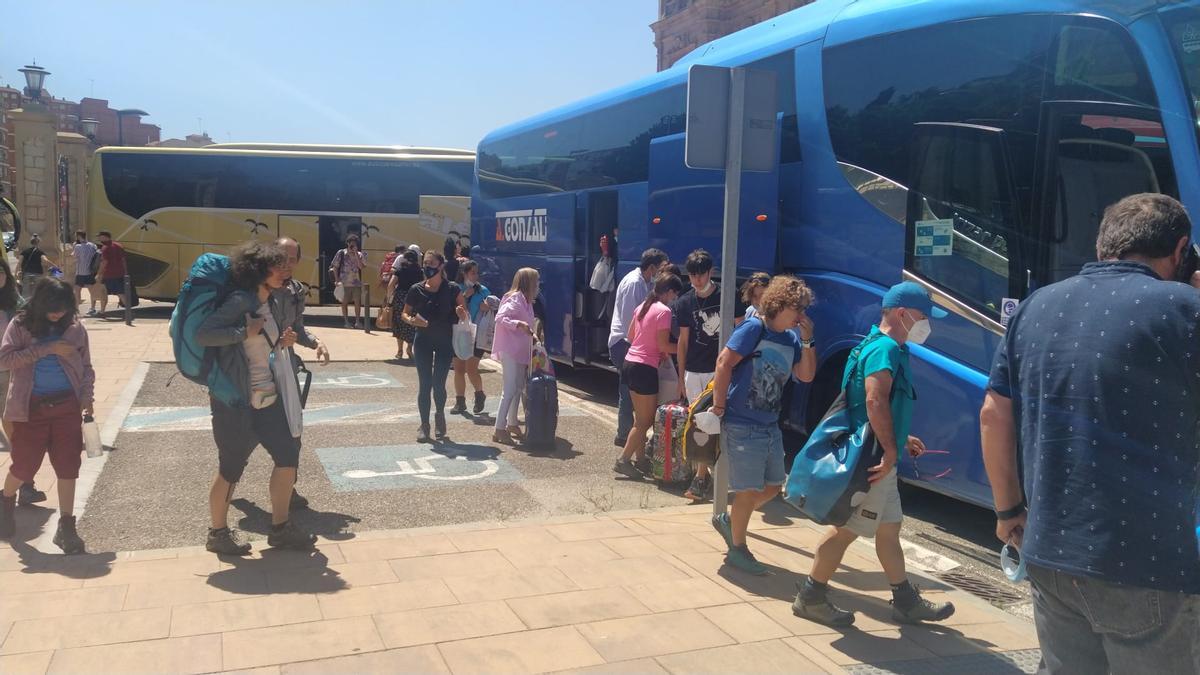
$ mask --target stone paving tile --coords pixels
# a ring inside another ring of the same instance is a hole
[[[561,541],[544,528],[540,527],[523,527],[467,532],[457,532],[448,534],[448,538],[459,551],[474,551],[490,549],[536,547],[553,545]]]
[[[582,668],[558,671],[552,675],[616,674],[627,675],[664,675],[668,673],[654,658],[645,658],[619,662],[611,662],[599,665]]]
[[[388,563],[398,579],[408,580],[426,578],[440,578],[454,576],[460,576],[477,573],[481,570],[488,570],[497,572],[510,571],[514,569],[507,559],[495,550],[486,550],[462,553],[458,553],[392,560]]]
[[[222,675],[279,675],[281,671],[281,667],[277,665],[256,668],[222,671]]]
[[[648,557],[611,560],[603,562],[566,565],[559,566],[566,575],[581,588],[598,588],[625,585],[638,582],[649,583],[686,579],[689,575],[674,565],[664,557]]]
[[[340,543],[339,547],[347,562],[358,562],[416,557],[458,552],[458,550],[447,536],[443,534],[406,537],[395,537],[375,539],[364,539],[363,535],[356,536],[354,540]]]
[[[659,555],[663,550],[652,543],[644,536],[631,536],[625,537],[613,538],[598,540],[620,557],[625,558],[641,558]]]
[[[580,632],[605,659],[610,662],[689,651],[716,646],[731,644],[735,641],[693,609],[683,611],[604,621],[577,626]]]
[[[605,661],[573,627],[559,627],[445,643],[437,645],[450,668],[454,673],[534,673],[601,664]]]
[[[491,574],[484,572],[480,574],[446,578],[442,580],[458,599],[459,602],[477,602],[491,600],[499,600],[579,590],[578,586],[557,568],[549,567],[532,567],[498,574]]]
[[[48,673],[108,672],[115,673],[204,673],[221,669],[221,644],[219,635],[207,635],[58,650],[54,655]]]
[[[741,599],[707,578],[695,577],[680,580],[638,584],[625,587],[628,591],[642,603],[655,612],[661,612],[741,602]]]
[[[302,662],[285,664],[280,669],[281,675],[320,675],[342,673],[350,674],[371,673],[414,673],[433,674],[450,673],[436,645],[420,646]]]
[[[755,608],[770,618],[776,623],[791,632],[791,634],[800,636],[833,633],[838,631],[828,626],[797,617],[792,613],[790,601],[786,602],[778,600],[761,600],[750,604]],[[858,625],[863,617],[856,617],[856,628],[862,628]]]
[[[4,654],[88,646],[164,638],[168,636],[170,617],[170,611],[165,608],[121,612],[115,612],[75,616],[68,616],[15,621],[0,651]]]
[[[318,594],[317,599],[321,612],[326,619],[360,616],[456,604],[460,601],[441,580],[431,579],[415,580],[345,589],[334,593]]]
[[[701,615],[739,642],[744,643],[792,636],[791,632],[751,605],[743,603],[702,608],[698,610]]]
[[[782,638],[784,643],[796,650],[803,658],[816,666],[813,670],[814,673],[824,673],[828,675],[845,675],[846,670],[843,666],[839,665],[799,637]]]
[[[27,619],[31,619],[121,611],[127,590],[123,585],[110,587],[88,588],[30,593],[18,592],[19,588],[6,589],[0,596],[0,617]]]
[[[555,537],[561,541],[577,541],[628,536],[639,533],[629,529],[619,521],[598,520],[590,522],[569,523],[549,526],[545,528]]]
[[[1030,626],[1023,630],[1007,623],[973,624],[959,627],[938,625],[906,626],[899,629],[902,635],[939,656],[953,656],[976,653],[982,650],[991,651],[1007,651],[1038,648],[1039,646],[1035,630]]]
[[[863,663],[874,664],[906,660],[934,658],[934,654],[913,641],[901,635],[900,630],[864,631],[852,628],[837,633],[805,636],[800,639],[834,662],[842,666]]]
[[[789,645],[779,640],[771,640],[745,644],[741,644],[667,655],[658,657],[658,661],[671,673],[711,673],[715,674],[734,673],[806,673],[820,670],[818,666],[805,658]]]
[[[710,532],[695,532],[673,533],[646,535],[645,539],[662,550],[672,554],[719,551],[723,553],[727,550],[721,535],[710,528]]]
[[[170,636],[175,637],[232,631],[320,620],[322,615],[315,595],[284,594],[195,604],[177,605],[172,608],[170,624]]]
[[[41,675],[47,671],[54,651],[42,651],[25,653],[6,656],[0,656],[0,672],[9,675]]]
[[[221,570],[222,562],[215,556],[197,557],[192,557],[137,561],[118,561],[113,563],[108,574],[95,578],[88,579],[83,582],[84,587],[122,585],[140,582],[153,582],[192,578],[198,575],[202,576]]]
[[[508,605],[529,628],[535,629],[598,621],[602,620],[648,614],[651,610],[627,591],[617,588],[605,588],[513,599],[507,601]]]
[[[0,572],[0,588],[7,589],[19,589],[23,592],[37,592],[83,588],[85,580],[81,578],[73,578],[59,573],[40,570],[22,571],[12,571]]]
[[[616,559],[620,557],[610,548],[598,540],[592,541],[561,542],[551,545],[528,548],[505,546],[499,550],[513,567],[522,568],[584,564]]]
[[[457,640],[526,630],[526,626],[503,601],[486,602],[375,615],[375,623],[385,645],[390,648]]]
[[[226,632],[221,635],[221,652],[223,656],[223,667],[229,669],[250,668],[383,650],[383,644],[370,617],[355,617],[240,631]]]
[[[367,562],[330,565],[326,568],[295,568],[267,574],[268,590],[272,593],[334,592],[342,588],[392,583],[396,582],[398,578],[387,561],[372,561]]]
[[[267,578],[265,574],[255,573],[245,573],[236,575],[226,575],[221,578],[221,586],[214,585],[209,578],[199,577],[195,578],[153,582],[132,583],[127,586],[123,609],[130,610],[236,599],[248,595],[262,595],[268,593]]]

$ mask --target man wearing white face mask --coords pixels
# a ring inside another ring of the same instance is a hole
[[[864,502],[858,506],[845,526],[831,528],[819,544],[809,578],[799,587],[792,613],[826,625],[843,626],[853,624],[854,614],[833,605],[828,598],[828,584],[850,544],[859,536],[874,537],[877,554],[893,593],[893,619],[902,623],[945,620],[955,612],[952,604],[927,601],[907,579],[900,537],[902,513],[896,470],[900,448],[916,458],[926,450],[919,438],[909,435],[915,394],[910,373],[908,343],[921,344],[931,335],[929,318],[944,318],[947,312],[934,306],[928,293],[915,282],[903,282],[892,287],[883,298],[881,319],[859,346],[859,358],[850,360],[843,381],[853,429],[869,421],[884,455],[878,465],[868,469],[871,487]]]

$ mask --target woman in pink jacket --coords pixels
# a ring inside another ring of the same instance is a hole
[[[11,377],[4,416],[13,425],[11,463],[4,481],[3,496],[0,500],[0,539],[10,539],[15,533],[14,511],[17,490],[22,483],[31,481],[48,454],[56,475],[60,514],[59,524],[53,542],[68,554],[84,552],[84,543],[77,533],[73,512],[75,485],[79,472],[84,445],[81,425],[83,416],[93,413],[95,373],[92,366],[87,332],[78,320],[73,288],[54,277],[43,277],[36,283],[31,300],[11,322],[0,345],[0,368],[10,369]]]
[[[503,298],[495,320],[495,332],[492,353],[493,358],[500,361],[503,371],[503,390],[497,414],[493,442],[512,443],[514,436],[522,436],[517,423],[517,404],[525,386],[534,337],[533,327],[535,318],[532,304],[538,293],[539,274],[536,269],[526,267],[518,270],[514,277],[511,289]]]

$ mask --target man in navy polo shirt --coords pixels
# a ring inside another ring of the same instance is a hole
[[[996,354],[981,417],[983,453],[998,515],[997,536],[1020,549],[1034,590],[1036,624],[1043,655],[1042,673],[1200,673],[1200,557],[1194,532],[1196,492],[1200,470],[1200,292],[1174,279],[1187,276],[1183,263],[1192,228],[1182,204],[1162,194],[1141,194],[1127,197],[1106,210],[1097,239],[1098,262],[1086,264],[1079,275],[1038,290],[1021,303]]]

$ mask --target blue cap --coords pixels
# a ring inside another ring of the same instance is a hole
[[[946,311],[933,305],[931,297],[923,287],[914,282],[908,281],[893,285],[883,297],[882,308],[906,308],[920,311],[930,318],[941,319],[948,315]]]

